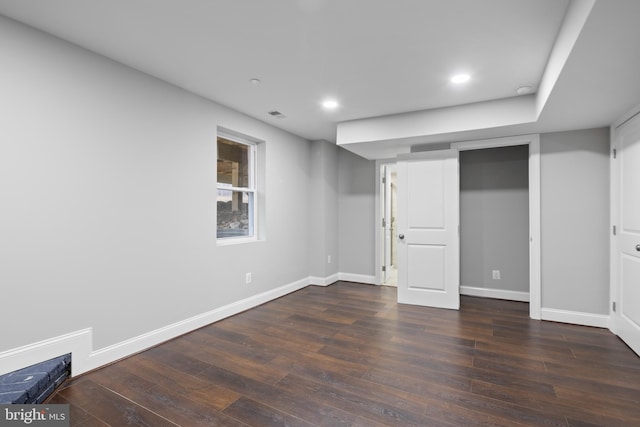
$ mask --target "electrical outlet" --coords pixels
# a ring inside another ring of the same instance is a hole
[[[328,264],[331,264],[331,255],[328,255],[327,260]]]
[[[246,273],[245,278],[245,282],[246,284],[250,284],[252,281],[252,275],[249,271],[249,273]]]
[[[492,276],[493,280],[500,280],[501,278],[501,274],[500,270],[492,270]]]

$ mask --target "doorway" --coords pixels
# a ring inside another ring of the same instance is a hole
[[[383,285],[397,287],[398,274],[397,261],[397,229],[396,225],[397,211],[397,172],[395,164],[386,164],[381,166],[380,171],[381,178],[380,195],[381,204],[380,208],[381,216],[381,241],[382,245],[380,251],[382,258],[382,272],[381,277]]]
[[[489,148],[459,152],[460,190],[460,295],[466,295],[529,302],[529,181],[528,166],[529,150],[527,145]]]
[[[541,319],[541,224],[540,211],[541,207],[540,188],[540,138],[538,134],[530,134],[509,137],[453,143],[451,147],[462,151],[523,145],[528,147],[528,190],[529,222],[528,226],[529,248],[529,309],[530,319]]]
[[[536,134],[508,137],[452,143],[450,147],[459,151],[478,150],[497,147],[505,147],[522,145],[528,147],[528,200],[529,220],[528,224],[529,290],[529,311],[531,319],[541,319],[541,272],[540,213],[540,137]],[[396,165],[396,159],[377,161],[376,176],[376,227],[375,238],[376,242],[375,249],[376,255],[377,279],[376,283],[383,284],[384,280],[384,236],[382,224],[383,212],[383,191],[382,179],[385,175],[383,166]],[[396,227],[395,233],[397,237],[403,231]],[[430,151],[432,146],[428,146],[425,150],[415,150],[415,152],[422,151]],[[455,287],[460,287],[458,282]]]

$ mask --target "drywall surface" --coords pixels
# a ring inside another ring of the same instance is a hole
[[[311,244],[309,250],[309,257],[310,275],[314,277],[325,278],[338,273],[338,241],[337,237],[338,219],[338,163],[337,159],[338,147],[331,143],[324,141],[315,141],[311,143],[310,157],[310,172],[311,178],[308,196],[309,210],[310,238]]]
[[[535,97],[531,95],[526,95],[444,108],[409,112],[378,117],[358,119],[339,123],[337,129],[337,142],[339,146],[385,140],[397,140],[426,137],[464,131],[493,128],[532,122],[536,121],[535,108]]]
[[[545,134],[541,135],[541,221],[542,307],[546,308],[596,314],[609,314],[609,128],[595,129]]]
[[[340,147],[338,154],[338,235],[339,257],[339,272],[344,273],[375,276],[375,229],[374,225],[375,217],[375,162],[358,156]]]
[[[0,49],[3,58],[0,70],[0,115],[4,118],[0,131],[0,277],[2,292],[0,352],[88,327],[93,328],[93,349],[99,349],[231,303],[308,277],[309,219],[305,195],[309,190],[310,142],[250,118],[107,59],[0,16]],[[261,159],[265,179],[261,204],[264,214],[262,241],[228,246],[216,245],[216,134],[218,125],[264,141]],[[246,272],[252,272],[252,284],[245,284]]]
[[[461,286],[465,286],[525,292],[529,293],[529,236],[528,145],[464,151],[460,152],[460,214]],[[493,278],[493,270],[499,271],[500,276],[499,280]]]

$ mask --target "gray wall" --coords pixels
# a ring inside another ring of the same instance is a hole
[[[608,128],[541,134],[541,194],[542,308],[598,314],[609,314],[609,132]],[[375,168],[368,161],[341,149],[339,153],[339,225],[340,271],[371,275],[375,274],[373,250],[375,196],[374,192]]]
[[[92,326],[95,350],[222,306],[308,277],[310,272],[327,275],[335,271],[374,276],[375,163],[333,146],[319,146],[77,47],[0,17],[0,49],[4,58],[0,73],[0,116],[7,118],[0,128],[0,270],[3,303],[0,324],[9,325],[0,334],[0,352]],[[603,129],[542,136],[543,307],[598,313],[608,313],[608,133]],[[218,125],[264,140],[265,200],[265,240],[249,244],[216,246],[214,143]],[[317,252],[309,251],[319,240],[310,205],[326,232]],[[309,203],[316,188],[328,207]],[[322,265],[331,251],[338,266]],[[252,272],[253,284],[244,285],[245,272]],[[313,163],[317,155],[323,159],[317,170]]]
[[[338,273],[338,237],[337,233],[338,223],[338,162],[337,158],[339,148],[334,144],[324,141],[315,141],[311,143],[310,157],[310,171],[311,179],[308,197],[310,230],[309,267],[311,276],[325,278]],[[331,256],[331,262],[327,259]]]
[[[591,129],[541,134],[541,276],[542,308],[597,314],[609,314],[609,128]],[[415,151],[425,151],[428,147],[416,147]],[[462,284],[467,284],[464,276]]]
[[[306,198],[310,185],[310,142],[196,96],[107,59],[4,18],[0,17],[0,94],[0,183],[0,279],[2,294],[0,352],[92,326],[95,350],[275,288],[309,277],[309,209]],[[217,125],[265,140],[265,214],[266,240],[244,245],[216,246],[215,149]],[[253,284],[244,285],[245,272],[252,272]]]
[[[464,151],[460,152],[460,216],[461,286],[529,292],[529,236],[528,145]],[[492,270],[501,270],[501,280],[492,280]]]
[[[342,273],[358,274],[369,276],[375,276],[375,229],[374,225],[375,217],[375,162],[363,158],[340,148],[338,154],[338,204],[339,208],[338,219],[339,269]]]
[[[545,134],[541,135],[541,183],[542,307],[597,314],[609,314],[609,128],[595,129]]]

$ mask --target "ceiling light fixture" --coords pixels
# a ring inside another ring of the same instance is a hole
[[[338,107],[338,102],[334,100],[326,100],[322,102],[322,106],[326,109],[330,110],[335,109]]]
[[[248,81],[254,85],[259,85],[261,82],[261,80],[257,78],[253,78]]]
[[[456,74],[458,75],[454,75],[450,80],[452,83],[457,84],[461,84],[466,82],[470,80],[470,75],[468,74]]]

